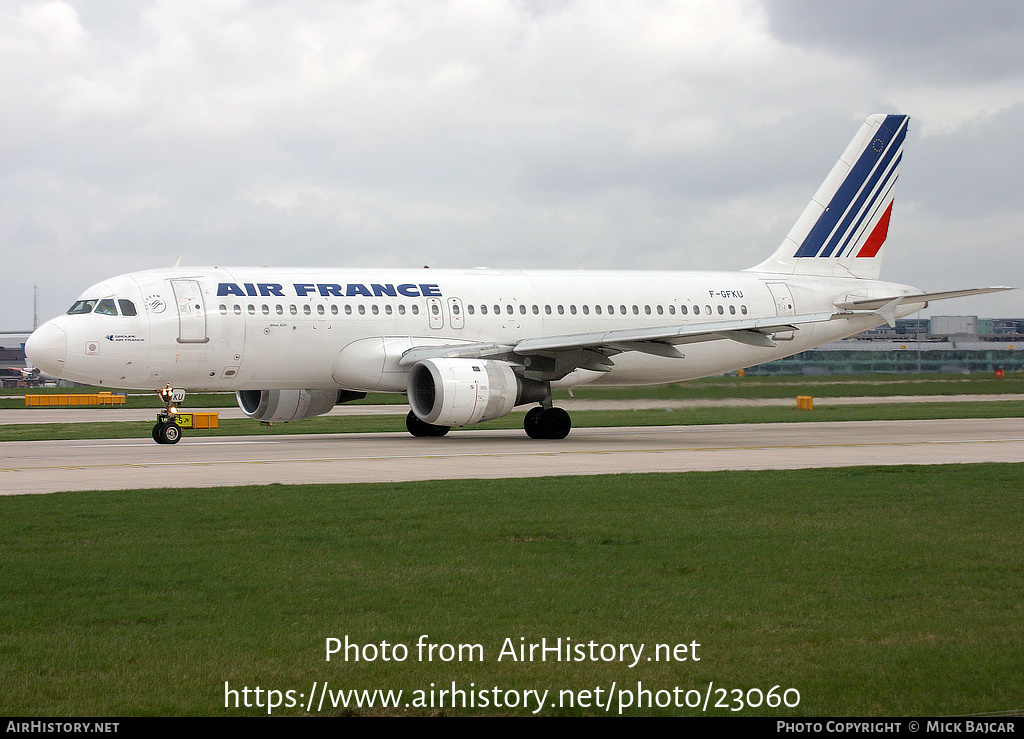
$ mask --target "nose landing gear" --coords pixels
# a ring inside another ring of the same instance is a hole
[[[157,392],[166,407],[157,414],[157,422],[152,431],[152,437],[157,444],[175,444],[181,439],[182,433],[181,428],[177,422],[179,416],[176,405],[184,401],[185,394],[184,390],[175,390],[169,385]]]

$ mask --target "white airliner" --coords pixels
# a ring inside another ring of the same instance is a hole
[[[287,269],[281,268],[170,268],[118,276],[87,289],[67,313],[41,326],[26,342],[27,356],[47,373],[91,385],[136,389],[235,390],[240,407],[250,417],[265,422],[294,421],[328,412],[334,405],[377,391],[408,394],[407,428],[414,436],[441,436],[450,429],[504,416],[520,405],[534,404],[523,424],[531,438],[564,439],[572,426],[567,412],[552,405],[551,388],[589,384],[623,385],[669,383],[707,376],[775,360],[888,323],[923,308],[929,301],[1010,288],[984,288],[925,294],[913,287],[878,281],[908,117],[900,115],[869,116],[780,247],[763,263],[743,272],[697,272]],[[181,436],[168,400],[169,415],[153,429],[156,441],[171,444]]]

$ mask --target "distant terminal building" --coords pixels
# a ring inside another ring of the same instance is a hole
[[[31,332],[27,331],[17,331],[13,332],[0,332],[0,379],[4,387],[16,387],[24,376],[18,369],[26,367],[26,360],[24,350],[24,344]]]
[[[799,374],[812,375],[893,373],[991,373],[997,370],[1024,371],[1024,319],[980,319],[976,316],[935,316],[930,319],[898,319],[895,328],[884,326],[863,333],[850,339],[830,344],[780,360],[749,368],[747,375]]]

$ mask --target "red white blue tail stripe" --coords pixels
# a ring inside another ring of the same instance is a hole
[[[763,272],[877,279],[879,275],[883,245],[886,239],[891,215],[894,190],[909,122],[908,115],[877,115],[869,116],[774,255],[751,271]]]
[[[897,115],[887,115],[826,206],[824,211],[800,245],[794,256],[801,257],[840,258],[856,247],[855,257],[874,257],[884,241],[891,210],[893,188],[896,180],[909,117]],[[866,229],[872,226],[871,233],[864,237]]]

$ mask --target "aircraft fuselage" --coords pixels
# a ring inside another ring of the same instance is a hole
[[[44,369],[85,384],[152,390],[168,384],[191,390],[328,389],[405,392],[408,368],[398,365],[403,352],[413,347],[483,342],[512,343],[520,339],[653,327],[832,312],[839,301],[919,293],[911,287],[874,281],[745,272],[583,272],[472,270],[311,270],[210,268],[145,271],[116,277],[83,292],[81,301],[110,299],[116,310],[59,316],[47,325],[46,332],[64,334],[64,362]],[[863,314],[805,325],[787,335],[776,334],[776,347],[708,339],[680,346],[681,357],[630,351],[616,354],[606,372],[578,368],[554,382],[558,387],[580,384],[652,384],[686,380],[767,362],[862,332],[883,322],[878,316]],[[135,315],[125,315],[124,300],[135,306]],[[904,306],[898,315],[907,315],[921,305]]]

